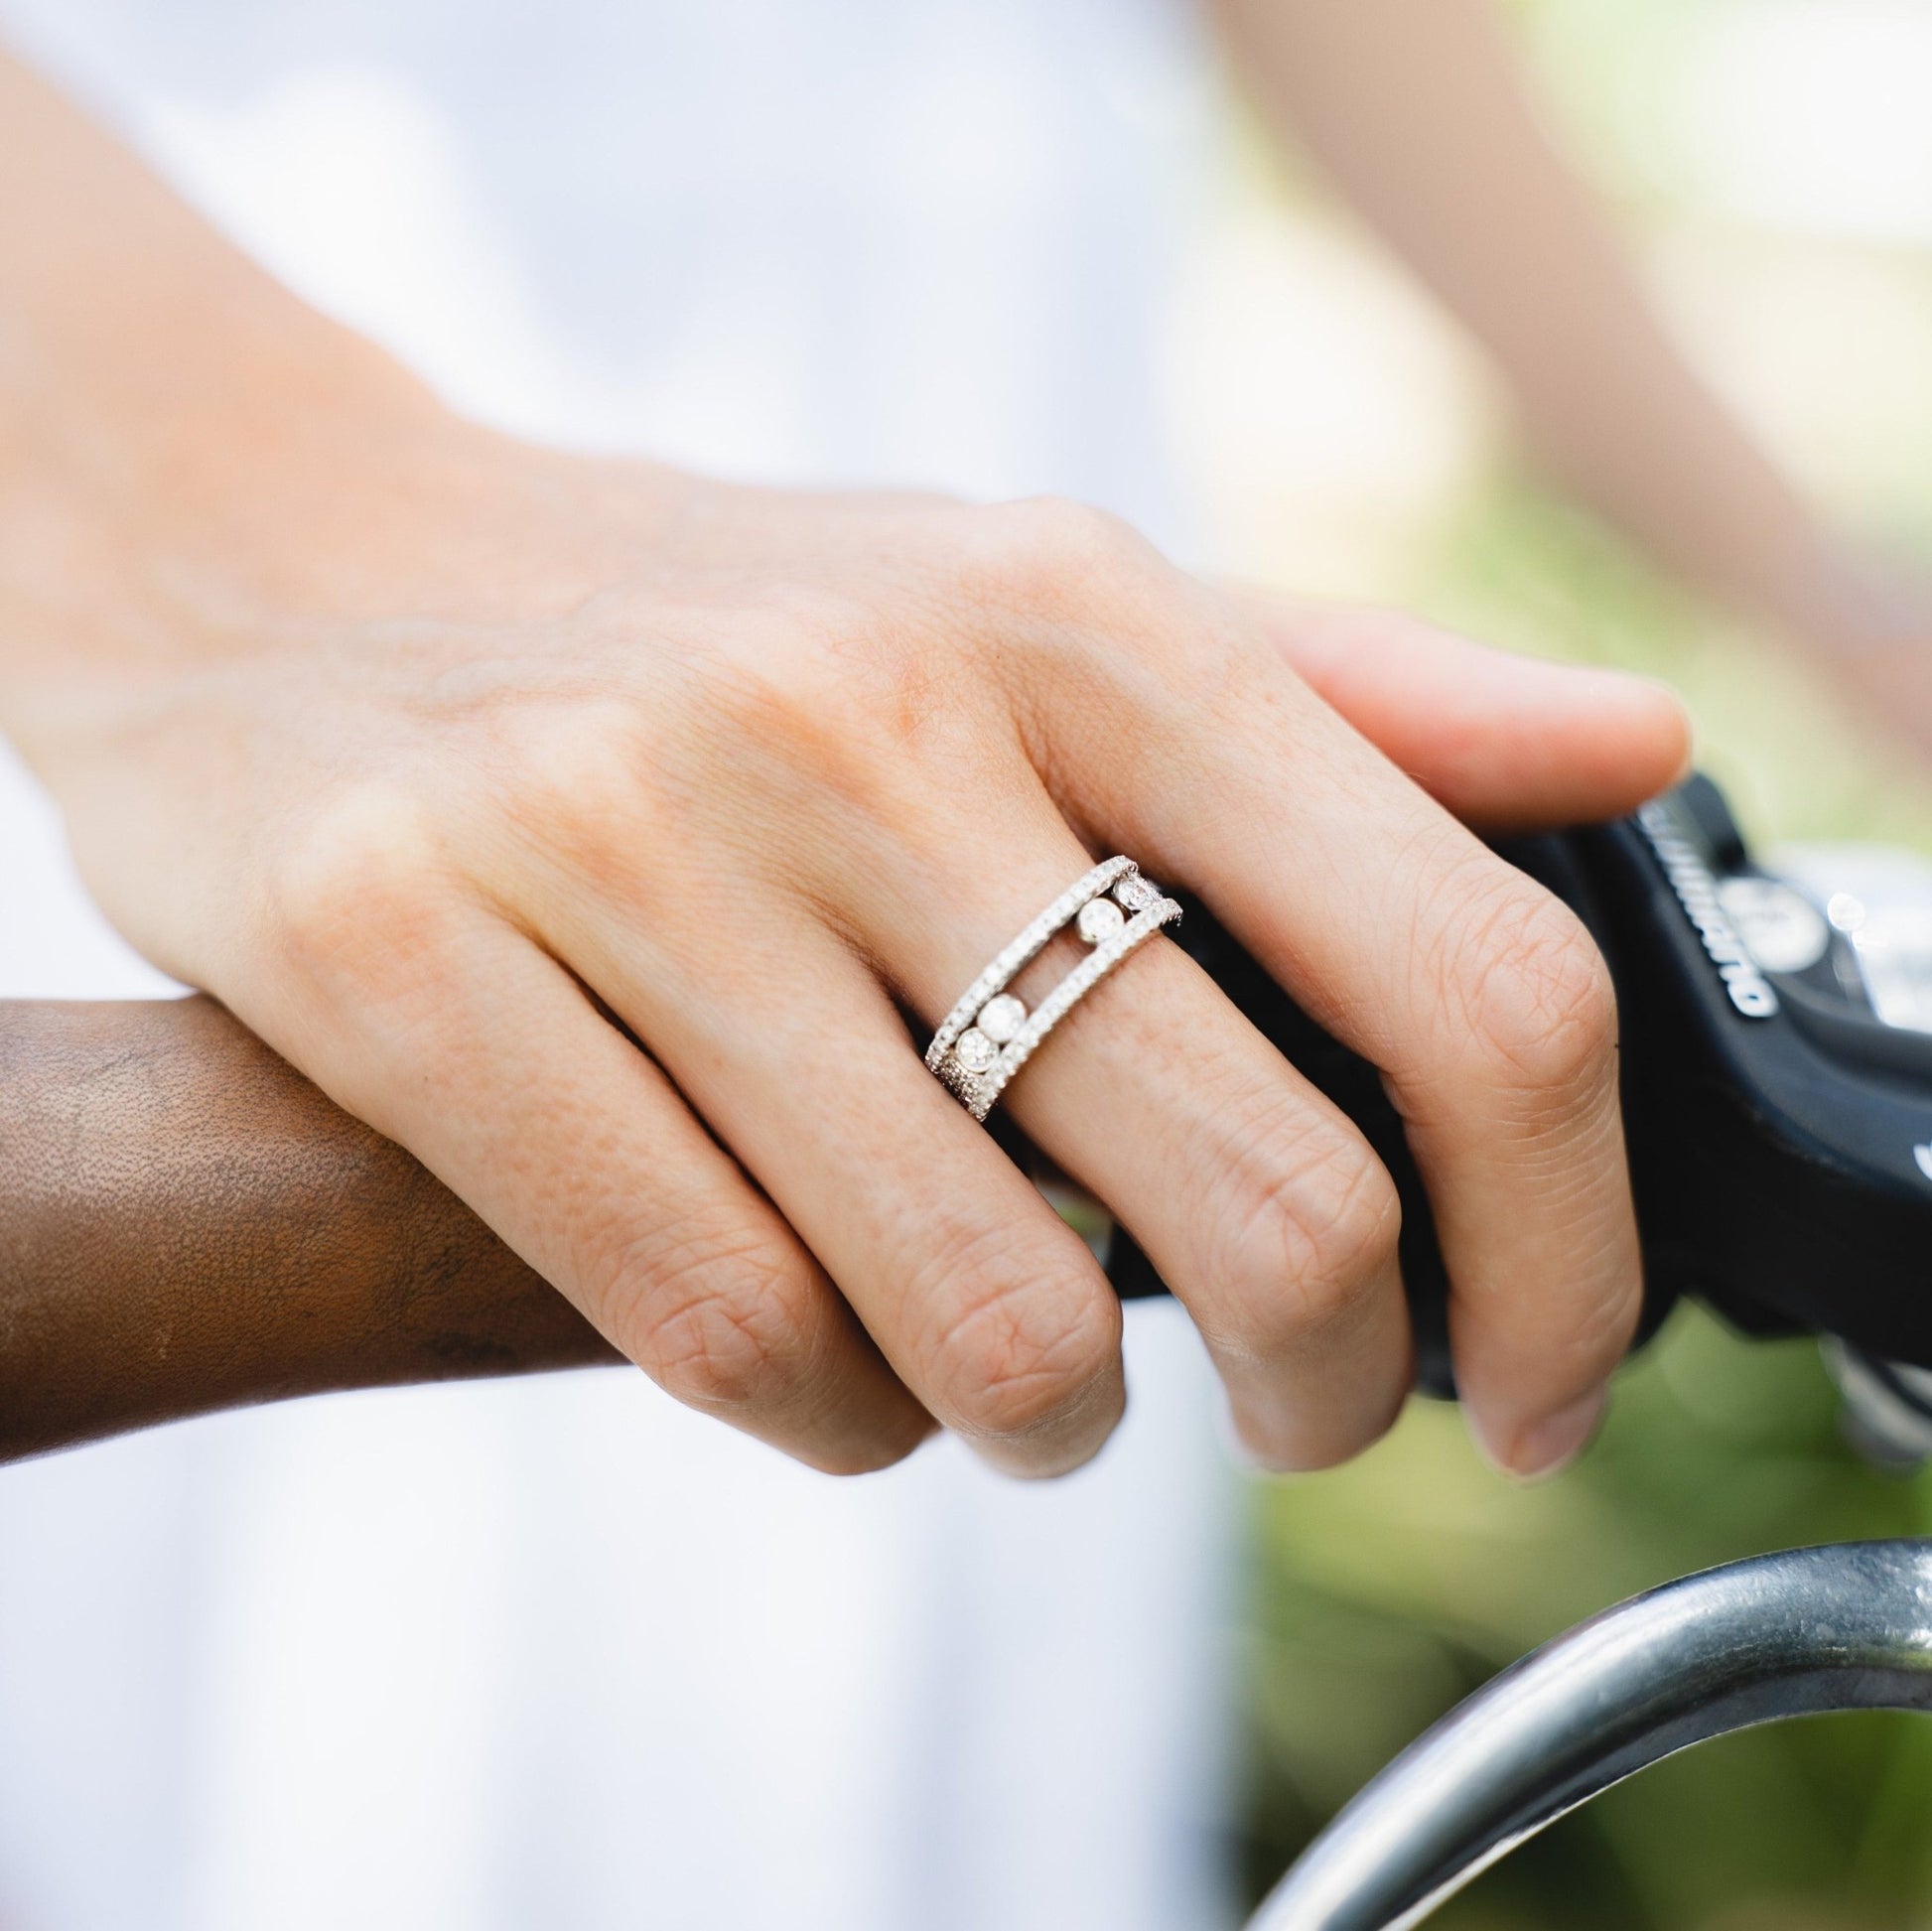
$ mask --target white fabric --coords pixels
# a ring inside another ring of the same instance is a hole
[[[1228,1750],[1220,1619],[1230,1519],[1210,1380],[1185,1321],[1162,1308],[1130,1316],[1131,1419],[1094,1469],[1049,1488],[999,1483],[948,1443],[876,1479],[829,1482],[680,1410],[622,1370],[509,1385],[343,1398],[207,1421],[0,1473],[0,1923],[9,1931],[480,1931],[654,1925],[822,1931],[1197,1931],[1227,1916],[1217,1848]],[[1187,26],[1146,0],[556,0],[542,9],[443,0],[0,0],[0,29],[87,96],[221,222],[304,292],[392,345],[462,406],[528,433],[774,480],[924,483],[984,494],[1055,489],[1107,502],[1172,540],[1154,397],[1159,306],[1198,69]],[[140,997],[166,985],[107,932],[70,872],[47,801],[0,747],[0,996]]]

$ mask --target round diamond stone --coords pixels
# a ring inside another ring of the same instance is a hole
[[[1027,1010],[1022,1001],[1012,995],[1002,994],[989,1001],[979,1014],[976,1029],[997,1044],[1005,1045],[1014,1038],[1026,1022]]]
[[[1109,898],[1101,897],[1089,901],[1078,911],[1077,926],[1079,936],[1090,945],[1098,946],[1121,930],[1125,923],[1125,915],[1120,905]]]
[[[983,1074],[992,1068],[998,1057],[998,1048],[993,1039],[976,1026],[963,1033],[955,1043],[954,1052],[960,1064],[971,1074]]]
[[[1140,874],[1130,874],[1120,880],[1113,889],[1113,897],[1129,913],[1139,913],[1154,904],[1161,895],[1158,887]]]

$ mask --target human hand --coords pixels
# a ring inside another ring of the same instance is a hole
[[[1932,758],[1932,581],[1835,544],[1826,544],[1790,599],[1786,628],[1807,644],[1814,663],[1848,699],[1861,725],[1922,761]]]
[[[941,1422],[1008,1470],[1050,1474],[1092,1455],[1122,1411],[1118,1307],[1085,1248],[920,1062],[900,1009],[928,1028],[1021,925],[1106,851],[1192,889],[1314,1017],[1385,1070],[1429,1185],[1453,1285],[1452,1333],[1470,1421],[1496,1460],[1528,1473],[1581,1447],[1636,1316],[1640,1281],[1616,1104],[1613,1000],[1580,925],[1458,824],[1607,816],[1668,783],[1685,761],[1682,715],[1654,686],[1506,659],[1400,619],[1300,611],[1194,582],[1101,514],[1051,501],[973,509],[930,498],[768,493],[529,450],[434,416],[367,450],[216,461],[69,549],[88,591],[39,595],[74,632],[69,666],[15,692],[14,726],[63,801],[83,871],[112,918],[165,969],[210,990],[345,1107],[409,1149],[671,1393],[828,1469],[889,1463]],[[1221,1371],[1243,1441],[1271,1464],[1311,1467],[1353,1453],[1388,1427],[1411,1385],[1393,1187],[1350,1123],[1283,1061],[1179,949],[1156,943],[1086,999],[1016,1081],[1005,1101],[1030,1137],[1121,1217],[1191,1311]]]

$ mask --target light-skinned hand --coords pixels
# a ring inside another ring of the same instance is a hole
[[[671,1393],[829,1470],[888,1464],[941,1423],[1007,1470],[1047,1475],[1090,1457],[1122,1414],[1119,1308],[1087,1250],[919,1060],[923,1034],[999,948],[1095,859],[1116,850],[1199,896],[1305,1008],[1385,1071],[1428,1182],[1453,1282],[1452,1338],[1471,1423],[1495,1459],[1524,1473],[1562,1461],[1587,1438],[1638,1310],[1639,1267],[1617,1111],[1614,1004],[1602,962],[1570,912],[1487,851],[1466,825],[1584,820],[1625,810],[1679,772],[1687,741],[1676,702],[1649,683],[1510,659],[1397,617],[1298,608],[1195,581],[1108,516],[1057,500],[973,508],[929,497],[780,494],[522,447],[413,402],[377,433],[317,434],[199,460],[136,513],[76,520],[52,611],[73,645],[15,693],[14,726],[63,800],[85,876],[121,929],[168,971],[211,991],[344,1105],[406,1146]],[[1352,1125],[1282,1059],[1177,947],[1140,951],[1067,1019],[1007,1094],[1020,1126],[1129,1226],[1201,1327],[1252,1452],[1283,1468],[1332,1463],[1388,1428],[1412,1382],[1393,1186]]]

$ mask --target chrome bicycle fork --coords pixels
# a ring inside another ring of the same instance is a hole
[[[1932,1540],[1827,1546],[1754,1559],[1675,1582],[1596,1616],[1505,1671],[1407,1750],[1361,1792],[1289,1871],[1252,1919],[1248,1931],[1403,1931],[1516,1846],[1600,1791],[1680,1748],[1747,1726],[1791,1717],[1857,1709],[1932,1710]]]

